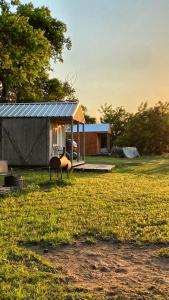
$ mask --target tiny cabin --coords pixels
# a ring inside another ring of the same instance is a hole
[[[85,134],[85,138],[82,137],[83,133],[83,126],[79,125],[79,134],[78,133],[78,126],[74,125],[73,129],[74,133],[74,139],[78,144],[78,140],[79,140],[80,140],[80,152],[83,156],[84,151],[86,155],[94,155],[109,154],[111,151],[111,131],[110,124],[105,123],[101,123],[99,124],[85,124],[84,127]],[[82,138],[78,138],[78,134]]]
[[[50,158],[55,155],[59,155],[63,153],[63,149],[66,145],[66,135],[65,126],[70,125],[72,133],[71,136],[73,140],[73,124],[84,124],[85,121],[83,112],[79,103],[77,102],[50,102],[48,103],[26,103],[0,104],[0,160],[7,160],[9,165],[20,166],[48,166]],[[70,160],[73,160],[72,156]]]

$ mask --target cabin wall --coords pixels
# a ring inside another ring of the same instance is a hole
[[[2,121],[0,118],[0,159],[2,159]]]
[[[110,135],[106,133],[87,132],[85,134],[85,155],[98,155],[103,153],[109,153],[110,151]],[[84,155],[84,137],[83,133],[79,132],[80,138],[80,154],[83,155]],[[74,140],[78,143],[78,138],[77,133],[74,133],[73,136],[74,136]]]
[[[98,134],[96,133],[87,133],[86,131],[85,136],[85,155],[95,155],[100,154],[100,139]],[[80,155],[84,155],[84,135],[83,133],[79,133],[80,137]],[[74,133],[73,136],[75,141],[78,143],[78,138],[77,133]]]
[[[47,166],[49,161],[49,123],[48,119],[42,118],[11,118],[1,120],[2,133],[1,146],[0,159],[7,160],[9,165],[22,166]]]

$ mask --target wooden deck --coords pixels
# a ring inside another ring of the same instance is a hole
[[[98,164],[81,164],[83,165],[76,166],[75,165],[74,170],[83,171],[102,171],[107,172],[112,170],[115,166],[115,165]]]
[[[81,165],[84,165],[85,163],[86,162],[82,161],[73,160],[73,165],[72,163],[73,168]]]

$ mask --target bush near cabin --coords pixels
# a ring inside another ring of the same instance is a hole
[[[169,102],[162,102],[160,101],[152,107],[148,107],[147,102],[143,103],[139,106],[138,111],[134,114],[130,114],[122,107],[118,107],[115,109],[113,109],[112,105],[106,105],[102,106],[100,112],[102,113],[101,120],[103,122],[107,122],[111,124],[112,134],[112,142],[113,146],[133,146],[137,147],[140,153],[145,154],[159,154],[169,151]]]
[[[123,135],[119,137],[116,141],[118,145],[136,146],[141,153],[150,154],[160,154],[164,152],[169,152],[169,103],[167,102],[165,103],[159,102],[153,107],[148,107],[147,103],[143,103],[139,108],[137,113],[130,118],[125,131]]]

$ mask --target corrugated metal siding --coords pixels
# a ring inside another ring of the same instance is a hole
[[[59,118],[67,118],[72,117],[78,105],[78,103],[72,102],[56,102],[52,103],[36,103],[6,104],[0,104],[0,118],[12,118],[37,117],[41,117],[54,118],[52,117]]]
[[[0,158],[8,161],[9,165],[22,166],[37,166],[41,165],[43,166],[47,166],[49,161],[49,121],[43,117],[43,119],[37,118],[5,118],[4,120],[0,119],[2,123],[3,135],[3,145],[1,144],[1,154]]]
[[[98,124],[87,124],[83,125],[85,126],[85,132],[96,132],[100,133],[98,132],[103,133],[110,132],[110,124],[105,123],[102,123]],[[79,127],[79,132],[83,132],[83,127],[81,124]],[[77,127],[76,125],[73,127],[73,131],[76,132],[77,132]]]

